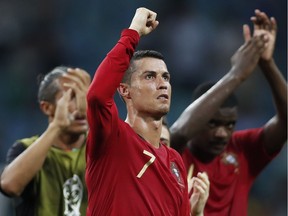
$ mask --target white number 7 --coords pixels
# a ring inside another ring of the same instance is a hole
[[[144,149],[143,154],[147,155],[151,157],[149,161],[145,164],[139,173],[138,172],[137,178],[141,178],[144,173],[148,167],[149,166],[155,161],[156,157],[151,153],[145,150]]]

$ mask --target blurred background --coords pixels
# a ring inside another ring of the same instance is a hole
[[[37,101],[38,75],[46,73],[58,65],[64,65],[83,68],[93,75],[98,65],[119,38],[122,29],[128,27],[137,7],[143,6],[157,12],[160,24],[155,32],[148,36],[141,39],[138,49],[156,49],[164,54],[171,75],[173,90],[171,112],[167,115],[170,126],[181,113],[190,104],[192,92],[196,85],[203,81],[220,79],[230,68],[230,58],[243,42],[242,31],[242,26],[245,22],[251,26],[250,19],[256,8],[264,11],[270,16],[274,16],[278,23],[278,33],[274,58],[283,74],[287,80],[287,1],[283,0],[217,0],[213,1],[209,0],[110,0],[103,1],[87,0],[80,1],[48,0],[41,1],[35,0],[0,0],[0,99],[1,103],[0,108],[1,121],[0,128],[0,168],[5,166],[5,159],[8,148],[18,139],[42,133],[48,124],[46,118],[39,110]],[[252,190],[249,202],[249,215],[274,216],[287,216],[287,149],[286,145],[279,155],[262,173],[258,178]],[[261,126],[274,115],[274,107],[269,87],[260,70],[256,70],[252,77],[239,88],[236,93],[239,98],[240,108],[240,114],[237,129],[257,127]],[[13,216],[10,200],[0,194],[0,216]],[[116,95],[121,117],[125,118],[125,107]]]

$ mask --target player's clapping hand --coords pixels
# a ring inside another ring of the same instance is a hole
[[[188,190],[190,194],[192,192],[191,198],[190,196],[191,214],[193,216],[203,216],[204,214],[204,208],[209,196],[210,184],[210,182],[208,176],[205,172],[199,172],[196,177],[192,177],[192,179],[188,179]]]

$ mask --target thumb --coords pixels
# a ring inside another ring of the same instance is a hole
[[[187,179],[188,181],[192,178],[194,169],[194,164],[192,163],[189,168],[187,175]]]

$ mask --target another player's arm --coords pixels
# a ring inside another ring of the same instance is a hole
[[[71,96],[71,89],[64,93],[62,97],[58,102],[55,116],[55,120],[51,122],[45,132],[30,146],[22,153],[9,164],[6,166],[1,175],[1,190],[3,190],[5,194],[12,196],[20,196],[23,191],[27,185],[41,168],[46,158],[48,152],[50,148],[59,134],[62,129],[66,127],[70,123],[67,117],[68,109],[68,102]]]
[[[269,37],[268,45],[264,52],[263,52],[259,61],[259,65],[271,89],[276,109],[276,115],[269,121],[265,124],[263,138],[264,142],[264,146],[269,154],[272,154],[279,150],[285,143],[287,139],[287,83],[279,69],[274,61],[273,56],[274,51],[277,32],[277,23],[274,17],[269,18],[265,13],[257,9],[255,12],[255,16],[251,17],[254,27],[253,36],[258,35],[264,33]],[[248,25],[244,25],[243,29],[244,37],[246,41],[250,39],[251,35]]]
[[[182,152],[184,147],[186,146],[187,141],[194,137],[208,122],[212,117],[213,114],[219,109],[221,105],[235,90],[238,87],[249,77],[254,70],[259,60],[260,56],[266,48],[268,39],[266,35],[263,34],[258,36],[253,37],[238,49],[231,59],[232,66],[229,72],[222,78],[210,89],[186,108],[170,129],[171,133],[171,147],[175,148],[177,151]]]
[[[287,140],[287,84],[283,76],[275,64],[273,59],[269,61],[261,61],[260,66],[269,84],[271,89],[276,110],[276,115],[265,124],[263,137],[264,142],[264,146],[269,154],[271,155],[280,149],[284,145]]]

